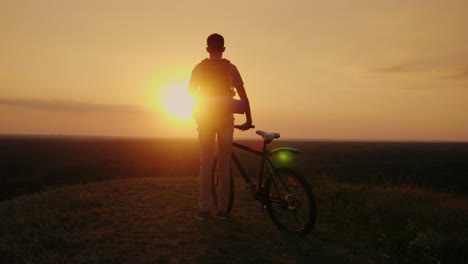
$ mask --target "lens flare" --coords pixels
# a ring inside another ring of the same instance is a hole
[[[292,158],[292,157],[291,153],[285,151],[283,152],[278,153],[278,160],[282,163],[286,164],[291,162]]]

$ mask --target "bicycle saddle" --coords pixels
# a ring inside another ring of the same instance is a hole
[[[256,134],[260,135],[263,138],[265,142],[269,142],[273,140],[274,139],[280,138],[280,134],[278,133],[272,132],[268,132],[260,130],[258,130],[257,129]]]

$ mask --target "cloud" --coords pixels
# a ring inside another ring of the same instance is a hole
[[[394,74],[419,75],[424,75],[425,78],[429,77],[431,78],[438,79],[451,80],[468,79],[468,65],[448,65],[443,61],[439,63],[436,61],[422,61],[418,62],[407,62],[396,64],[378,67],[370,69],[370,73]]]
[[[107,113],[134,114],[148,114],[149,111],[141,107],[133,105],[104,104],[61,100],[53,100],[31,99],[5,98],[0,98],[0,105],[14,107],[25,108],[29,108],[52,111],[60,111],[71,112],[86,113],[90,112],[94,113],[99,112]]]
[[[448,79],[468,79],[468,65],[467,65],[463,67],[459,67],[458,69],[454,69],[452,72],[452,73],[446,75],[445,78]]]
[[[371,69],[371,72],[384,73],[398,73],[419,72],[424,70],[424,65],[416,63],[402,63],[398,64],[392,65],[387,66],[379,67]]]

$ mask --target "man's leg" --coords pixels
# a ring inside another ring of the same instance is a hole
[[[199,126],[198,131],[199,134],[200,156],[199,187],[199,207],[200,211],[208,211],[210,206],[211,198],[211,172],[214,158],[215,130],[209,127]]]
[[[233,126],[228,126],[218,130],[218,172],[219,176],[218,203],[218,212],[226,212],[228,208],[230,185],[230,159],[232,150],[233,134]]]

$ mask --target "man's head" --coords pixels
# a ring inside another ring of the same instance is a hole
[[[215,34],[211,34],[207,39],[207,46],[206,50],[210,53],[222,53],[225,51],[224,42],[224,38],[220,34],[214,33]]]

